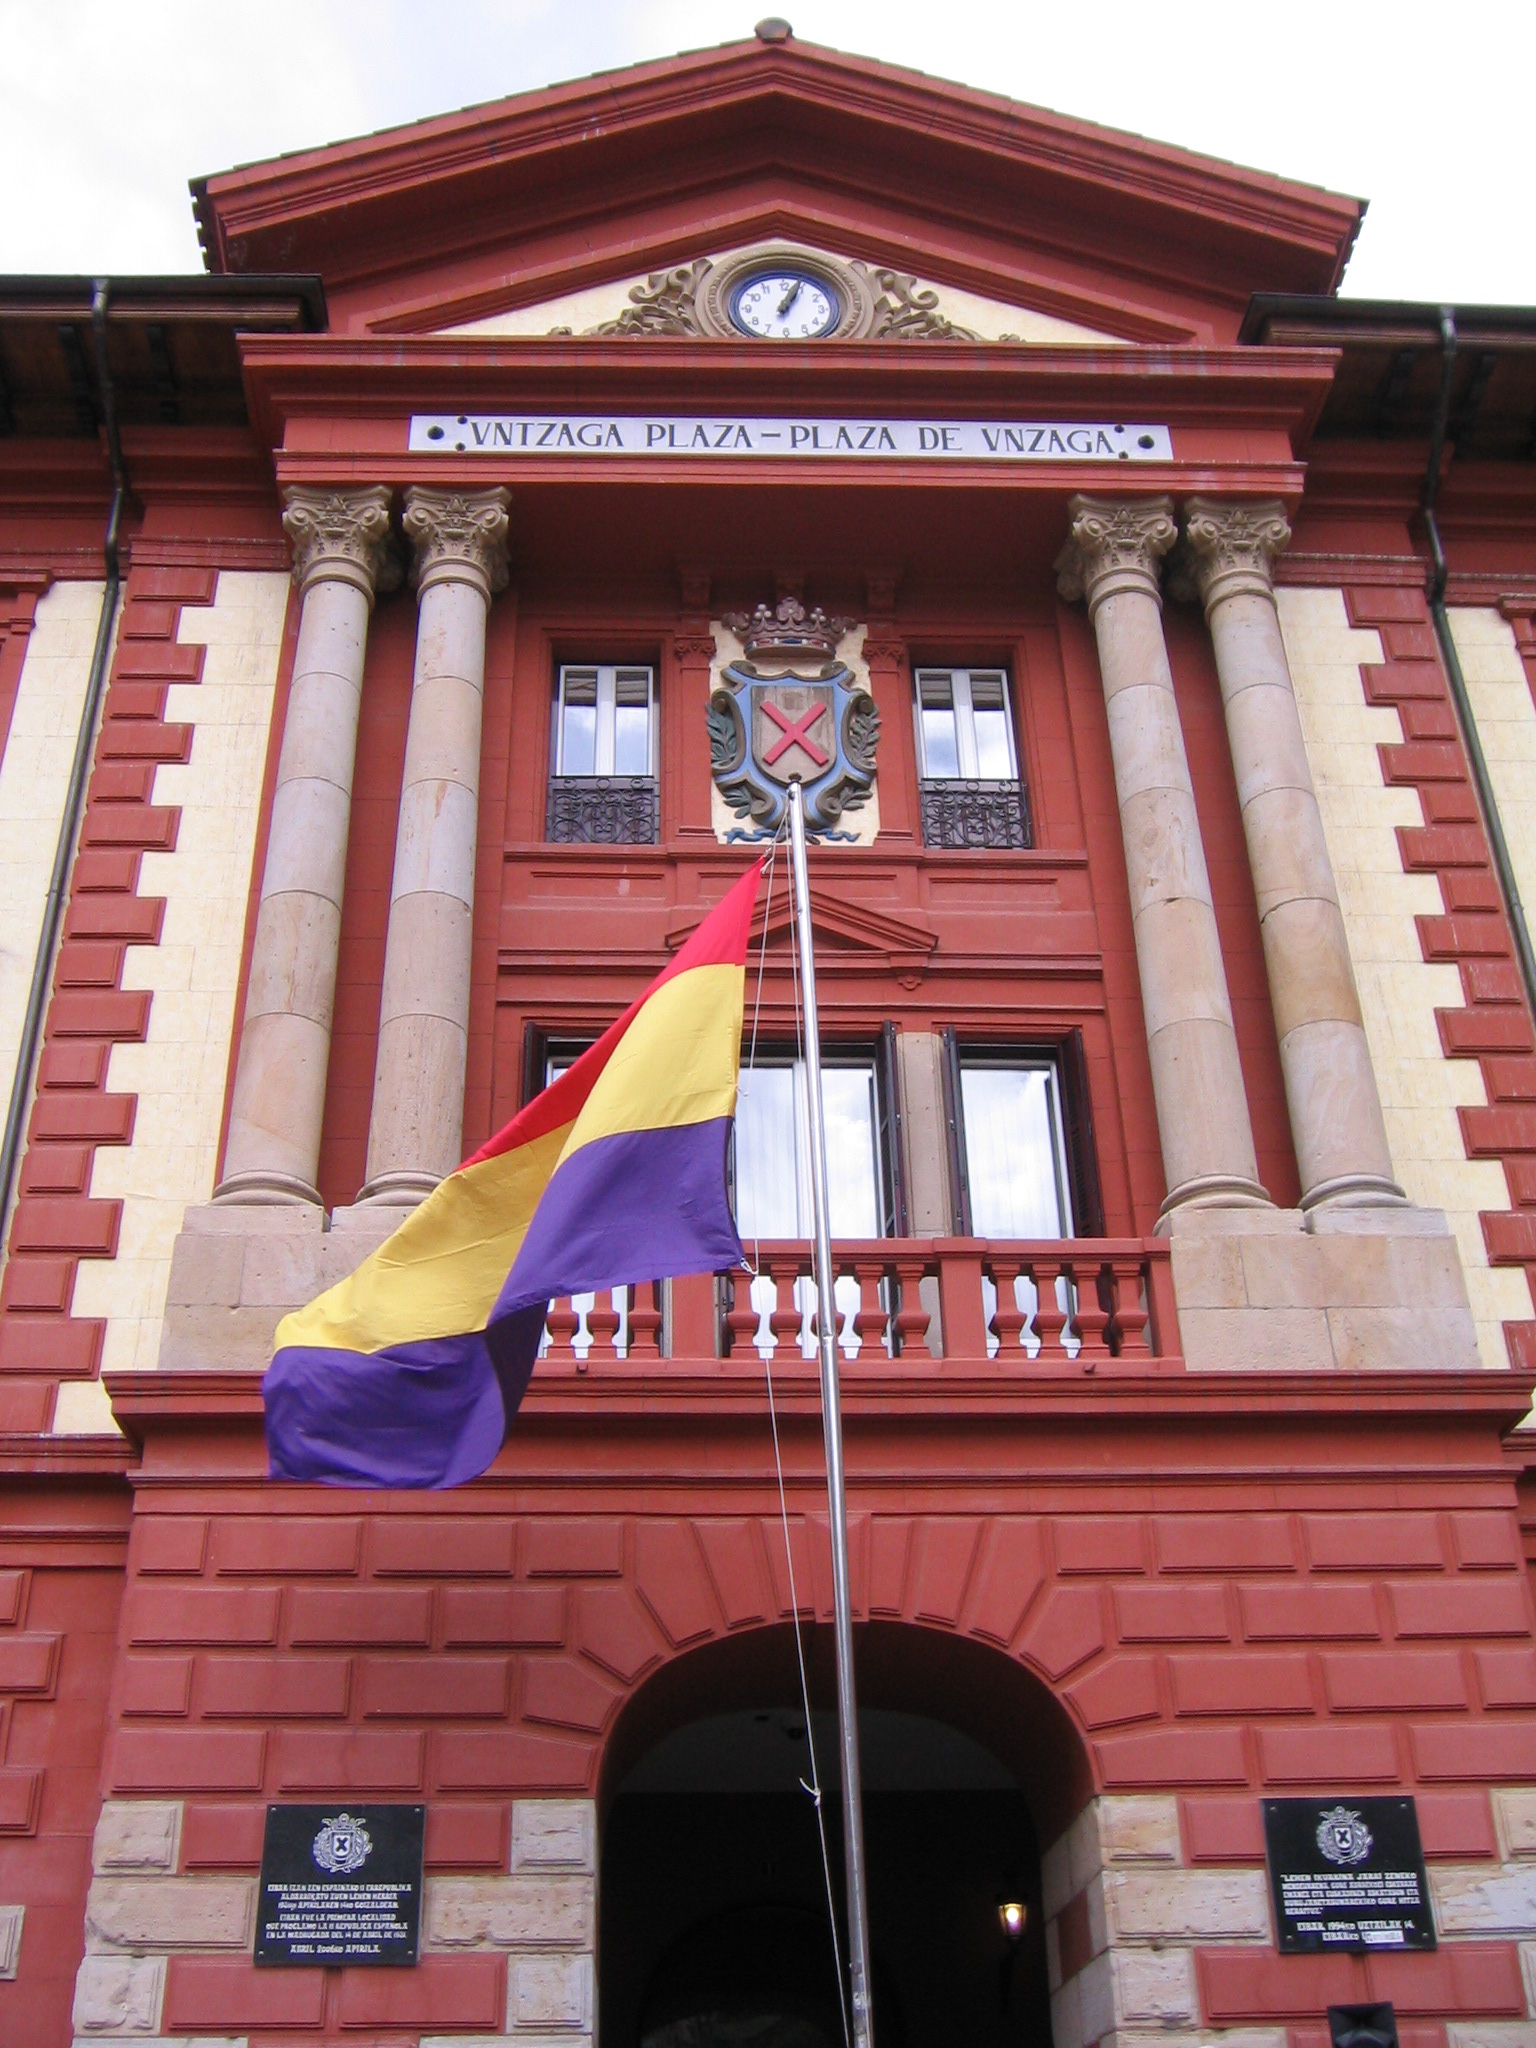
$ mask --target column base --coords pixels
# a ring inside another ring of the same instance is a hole
[[[1274,1208],[1266,1189],[1257,1181],[1237,1176],[1207,1175],[1186,1181],[1168,1193],[1153,1227],[1153,1235],[1167,1235],[1169,1219],[1174,1212],[1192,1209]]]
[[[289,1207],[304,1206],[323,1208],[323,1202],[318,1190],[298,1177],[274,1171],[254,1170],[227,1177],[214,1191],[211,1200],[217,1205],[264,1207]]]
[[[1369,1173],[1335,1176],[1304,1192],[1300,1200],[1301,1209],[1307,1213],[1324,1208],[1365,1207],[1407,1207],[1408,1197],[1400,1186],[1383,1176]]]
[[[353,1207],[395,1208],[402,1210],[415,1209],[439,1184],[439,1177],[420,1170],[396,1170],[374,1175],[357,1194]]]

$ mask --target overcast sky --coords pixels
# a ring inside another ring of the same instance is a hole
[[[1157,0],[802,0],[784,9],[800,36],[1370,199],[1370,209],[1344,289],[1354,295],[1536,304],[1531,100],[1536,13],[1532,0],[1467,0],[1453,8],[1363,0],[1253,0],[1193,7]],[[758,0],[322,0],[0,0],[0,272],[169,272],[201,268],[186,186],[191,177],[573,77],[742,37],[769,6]]]

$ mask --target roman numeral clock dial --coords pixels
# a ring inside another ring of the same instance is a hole
[[[749,274],[737,287],[730,299],[731,318],[739,330],[751,336],[768,339],[814,339],[829,333],[837,324],[841,311],[836,295],[828,284],[807,272],[786,267]]]

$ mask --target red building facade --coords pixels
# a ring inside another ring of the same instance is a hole
[[[1390,2001],[1413,2048],[1510,2048],[1536,2037],[1536,1650],[1521,1512],[1530,1351],[1532,1013],[1521,961],[1536,564],[1526,316],[1340,302],[1358,204],[791,42],[754,41],[209,179],[195,190],[209,278],[0,290],[0,854],[19,967],[0,999],[18,1117],[1,1306],[0,2033],[19,2042],[703,2042],[718,2013],[827,2039],[820,1886],[792,1623],[801,1613],[815,1708],[830,1704],[825,1493],[795,1175],[794,1002],[782,877],[767,914],[754,1100],[735,1165],[762,1272],[562,1305],[511,1440],[484,1481],[438,1496],[298,1488],[267,1480],[259,1378],[278,1317],[342,1274],[642,988],[750,858],[710,711],[742,655],[807,692],[836,660],[879,712],[872,794],[811,855],[823,1039],[847,1087],[836,1220],[860,1705],[866,1712],[877,2028],[884,2039],[1316,2046],[1330,2006]],[[424,1804],[422,1958],[413,1969],[264,1969],[251,1960],[267,1804]],[[1265,1797],[1414,1798],[1439,1941],[1423,1953],[1281,1954],[1264,1861]],[[764,1369],[771,1368],[787,1503],[782,1519]]]

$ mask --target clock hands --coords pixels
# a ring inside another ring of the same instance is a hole
[[[796,279],[792,283],[778,305],[777,314],[781,318],[788,314],[802,288],[802,280]]]

